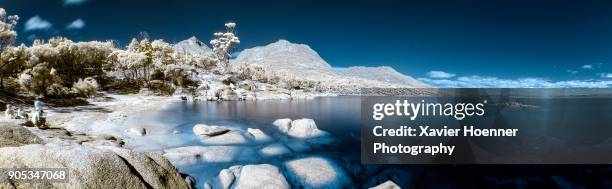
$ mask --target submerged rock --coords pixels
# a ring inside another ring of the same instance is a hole
[[[220,188],[225,188],[223,189],[230,188],[234,181],[236,177],[235,175],[239,175],[239,172],[241,168],[241,166],[233,166],[233,167],[229,169],[225,169],[221,170],[218,176],[218,181]],[[235,168],[236,169],[238,169],[238,173],[234,173]]]
[[[284,145],[280,143],[275,143],[264,147],[259,150],[259,154],[263,157],[271,157],[287,155],[288,154],[292,152]]]
[[[185,147],[182,147],[164,150],[164,154],[163,155],[175,164],[180,165],[189,165],[199,163],[227,163],[239,161],[255,161],[259,159],[259,157],[255,151],[251,148],[244,147],[240,146],[189,146]]]
[[[183,176],[184,176],[185,181],[188,186],[188,189],[195,189],[196,182],[195,178],[189,175],[184,174]]]
[[[70,174],[67,183],[54,183],[42,181],[42,183],[21,183],[18,187],[29,188],[36,188],[36,186],[45,186],[45,188],[187,188],[188,186],[179,173],[170,163],[159,154],[134,152],[126,149],[112,147],[96,148],[78,145],[70,145],[66,146],[33,144],[19,147],[10,147],[0,148],[0,167],[45,168],[63,167],[67,168]],[[0,182],[0,188],[12,188],[10,184],[6,182]]]
[[[260,188],[267,188],[286,189],[291,188],[283,175],[276,166],[268,164],[261,164],[257,165],[249,165],[243,166],[241,170],[238,178],[234,187],[237,189],[245,188],[243,189]]]
[[[287,134],[294,137],[299,138],[305,139],[310,138],[315,138],[319,137],[328,136],[328,133],[324,131],[318,129],[313,119],[299,119],[291,122],[291,126],[288,133]]]
[[[387,168],[377,173],[365,182],[365,186],[372,187],[377,186],[375,187],[386,186],[392,186],[388,184],[382,185],[388,182],[390,182],[394,185],[403,187],[412,188],[413,184],[416,180],[415,174],[420,174],[417,172],[411,172],[418,170],[412,169],[409,171],[397,168]]]
[[[273,141],[273,139],[269,136],[259,129],[255,129],[249,128],[248,127],[247,132],[252,135],[253,139],[257,142],[264,143]]]
[[[212,185],[211,187],[210,183],[207,182],[203,184],[203,189],[212,189]]]
[[[216,180],[216,184],[211,187],[214,188],[229,188],[242,189],[265,188],[286,189],[291,188],[288,183],[284,176],[276,166],[268,164],[259,164],[257,165],[233,166],[228,169],[221,170]]]
[[[333,140],[328,132],[318,129],[313,119],[300,119],[291,121],[291,119],[286,118],[284,119],[279,119],[273,122],[273,125],[276,126],[277,130],[295,139],[299,139],[307,141],[314,144],[328,144],[334,141]],[[292,141],[288,141],[288,143]]]
[[[284,133],[287,133],[289,130],[291,126],[291,122],[292,120],[288,118],[284,118],[282,119],[278,119],[273,122],[273,125],[277,127],[278,130]]]
[[[315,156],[293,160],[283,163],[287,171],[288,177],[291,181],[294,187],[310,189],[311,188],[344,188],[352,185],[352,180],[345,171],[334,162],[325,158]]]
[[[303,141],[289,140],[291,141],[288,141],[284,144],[286,145],[294,152],[303,152],[311,150],[311,146],[307,143]]]
[[[402,188],[398,186],[398,185],[391,181],[387,181],[383,183],[374,187],[369,188],[371,189],[400,189]]]
[[[197,135],[211,136],[209,137],[220,135],[226,133],[230,131],[230,129],[226,127],[213,125],[197,124],[193,127],[193,132]]]
[[[243,131],[239,130],[231,130],[233,131],[226,132],[226,133],[215,136],[209,137],[201,137],[201,142],[208,145],[242,145],[251,144],[252,140],[252,136],[249,134]]]

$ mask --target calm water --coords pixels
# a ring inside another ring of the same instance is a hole
[[[329,132],[342,144],[354,144],[359,141],[360,135],[359,125],[360,121],[360,97],[322,97],[310,100],[273,100],[251,101],[207,102],[206,101],[193,103],[189,102],[182,102],[174,104],[169,108],[159,113],[164,114],[164,119],[160,121],[170,124],[180,125],[179,129],[185,136],[185,145],[197,145],[201,144],[199,139],[194,135],[192,129],[195,124],[199,123],[246,128],[257,128],[262,130],[267,133],[274,132],[275,127],[272,124],[276,119],[287,118],[295,119],[308,118],[315,120],[318,128]]]
[[[284,118],[298,119],[303,118],[314,119],[319,128],[329,132],[338,141],[332,145],[320,147],[305,153],[320,155],[333,159],[347,170],[359,187],[368,186],[367,179],[376,174],[382,174],[386,171],[402,184],[409,184],[418,188],[445,187],[451,186],[469,188],[488,188],[499,185],[511,188],[565,186],[577,183],[584,186],[612,187],[612,168],[606,165],[443,165],[360,165],[360,138],[361,102],[360,97],[322,97],[310,100],[290,100],[282,101],[276,100],[221,102],[180,102],[159,113],[164,114],[162,122],[178,126],[182,143],[172,147],[203,145],[193,133],[192,126],[199,123],[247,128],[258,128],[269,134],[276,132],[272,123],[275,119]],[[563,127],[569,124],[579,124],[575,117],[588,113],[566,104],[579,103],[584,107],[596,107],[598,115],[609,114],[612,105],[611,101],[596,101],[580,99],[576,101],[566,99],[558,101],[528,101],[539,106],[539,113],[500,111],[506,119],[524,119],[519,122],[555,124]],[[234,162],[230,164],[207,164],[178,167],[182,171],[197,177],[200,186],[203,178],[215,176],[219,170],[235,164],[242,164],[246,162]],[[288,159],[305,155],[300,154],[280,159],[266,159],[248,163],[269,163],[282,167],[282,162]],[[584,125],[584,128],[595,126],[607,133],[612,131],[610,122],[600,122],[594,125]],[[586,143],[604,140],[601,136],[593,138],[579,138]],[[563,140],[563,132],[557,135]]]
[[[176,125],[182,142],[167,147],[198,146],[204,145],[192,130],[193,126],[198,123],[243,128],[255,128],[260,129],[270,136],[279,135],[272,123],[276,120],[282,118],[289,118],[294,119],[309,118],[315,120],[317,127],[330,133],[336,141],[331,145],[313,146],[312,150],[280,157],[264,158],[253,161],[225,163],[204,163],[186,166],[179,166],[180,170],[196,177],[201,185],[203,180],[217,175],[221,169],[234,165],[265,163],[273,164],[282,167],[282,162],[291,159],[311,155],[319,155],[357,165],[359,164],[360,112],[360,97],[323,97],[309,100],[274,100],[252,101],[210,102],[203,101],[194,103],[190,102],[179,102],[172,105],[167,109],[156,114],[161,115],[161,122],[170,125]],[[258,148],[263,146],[254,146]]]

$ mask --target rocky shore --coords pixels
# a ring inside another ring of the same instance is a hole
[[[57,128],[48,130],[28,129],[9,122],[1,122],[0,127],[0,167],[7,168],[67,168],[70,174],[66,182],[41,181],[37,182],[25,182],[4,177],[0,183],[0,188],[188,188],[187,184],[182,176],[172,164],[159,153],[141,153],[117,146],[105,145],[118,142],[116,138],[108,136],[93,136],[81,135],[73,136],[70,132]]]
[[[152,108],[144,103],[139,106],[130,106],[129,102],[134,102],[134,98],[141,98],[134,96],[119,100],[94,100],[91,105],[63,108],[55,108],[48,110],[47,117],[49,128],[45,129],[18,126],[18,120],[0,120],[0,168],[67,168],[70,174],[66,182],[39,181],[35,182],[26,182],[5,177],[1,177],[0,188],[189,188],[185,179],[171,163],[158,152],[137,152],[126,147],[122,136],[104,132],[94,132],[93,126],[100,126],[95,123],[115,119],[115,114],[127,113],[136,114]],[[141,101],[149,101],[148,98],[153,98],[166,101],[170,99],[159,97],[142,97]]]
[[[43,182],[28,183],[2,178],[5,182],[0,182],[0,188],[187,188],[196,186],[200,188],[254,188],[258,187],[289,188],[296,186],[307,188],[331,188],[352,186],[353,182],[347,171],[329,158],[316,156],[300,156],[275,164],[258,163],[266,159],[296,154],[319,145],[324,145],[333,142],[333,137],[326,132],[318,129],[315,122],[310,119],[279,119],[273,123],[280,135],[271,135],[255,128],[243,129],[230,127],[199,124],[194,126],[193,131],[205,146],[188,146],[173,148],[180,139],[176,139],[177,129],[172,126],[150,120],[151,112],[161,111],[169,105],[181,101],[180,96],[162,97],[158,96],[106,94],[89,100],[89,105],[72,107],[54,107],[46,110],[49,128],[45,129],[18,126],[18,120],[0,120],[0,168],[68,168],[71,175],[66,183]],[[175,168],[195,164],[229,165],[213,172],[205,179],[192,177],[181,173]]]

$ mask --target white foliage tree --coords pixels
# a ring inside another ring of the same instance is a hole
[[[219,62],[219,67],[221,72],[223,73],[228,71],[229,61],[231,51],[235,45],[241,43],[237,35],[236,37],[235,31],[236,23],[230,22],[225,24],[226,30],[225,32],[218,32],[214,33],[215,38],[209,42],[213,46],[213,51],[217,58]]]
[[[6,10],[0,7],[0,53],[2,53],[2,56],[0,56],[0,89],[4,89],[4,78],[11,74],[14,70],[20,66],[16,64],[14,57],[10,56],[12,53],[4,53],[5,49],[9,46],[13,44],[17,36],[16,30],[14,30],[17,23],[19,17],[16,15],[7,16]]]
[[[0,51],[4,49],[7,46],[12,44],[15,40],[17,36],[17,34],[15,30],[14,29],[17,24],[19,17],[16,15],[7,16],[7,14],[4,8],[0,8]]]
[[[109,58],[114,64],[115,71],[121,73],[121,76],[129,82],[131,82],[140,78],[144,77],[145,73],[144,72],[144,68],[147,63],[148,58],[146,54],[142,52],[135,52],[127,50],[114,50],[109,57]]]
[[[87,41],[89,42],[74,42],[66,38],[60,37],[50,38],[46,43],[37,39],[29,49],[32,56],[28,67],[32,67],[39,63],[45,62],[49,64],[49,67],[56,69],[58,73],[68,87],[70,86],[80,78],[91,77],[98,77],[104,75],[104,69],[109,66],[107,58],[114,48],[112,42]]]

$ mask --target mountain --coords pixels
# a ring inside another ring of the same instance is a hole
[[[389,83],[399,84],[403,85],[419,87],[427,87],[427,85],[418,80],[411,77],[398,72],[391,67],[387,66],[374,67],[356,66],[345,68],[334,68],[335,72],[340,75],[352,77],[356,77],[361,78]]]
[[[211,54],[213,53],[211,48],[209,48],[206,44],[199,40],[194,36],[190,38],[179,42],[174,45],[175,51],[196,54]]]
[[[297,77],[316,80],[319,77],[327,75],[335,75],[335,74],[331,66],[319,56],[319,54],[308,46],[303,44],[295,44],[285,40],[279,40],[279,41],[266,45],[243,50],[233,62],[237,64],[254,63],[273,68],[275,72],[289,73]]]
[[[361,67],[342,68],[334,70],[327,62],[320,57],[318,53],[305,44],[295,44],[285,40],[279,40],[279,41],[266,45],[243,50],[236,59],[232,60],[232,64],[256,64],[261,65],[274,72],[283,80],[287,80],[296,79],[312,81],[319,83],[319,87],[329,92],[333,92],[339,94],[352,94],[359,93],[361,88],[373,88],[426,87],[428,86],[410,77],[402,74],[389,67]]]

